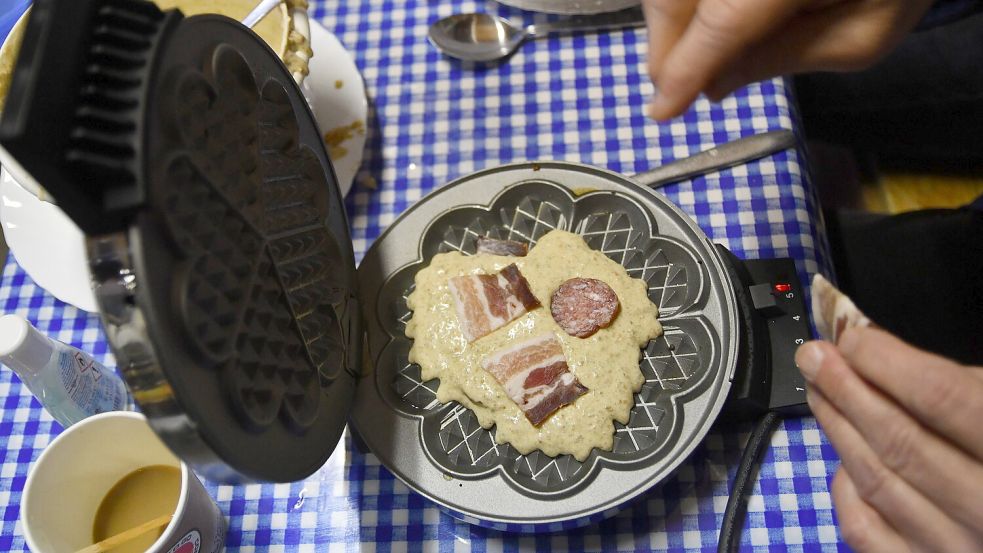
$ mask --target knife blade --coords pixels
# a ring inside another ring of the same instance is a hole
[[[688,157],[670,162],[654,169],[636,174],[630,178],[639,184],[654,189],[700,175],[749,162],[795,146],[796,141],[794,133],[789,130],[776,130],[744,137],[698,153]]]

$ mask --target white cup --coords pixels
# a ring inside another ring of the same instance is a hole
[[[219,508],[187,465],[174,456],[153,432],[143,415],[135,412],[108,412],[87,418],[70,427],[49,444],[29,472],[24,490],[20,513],[27,545],[35,553],[72,553],[92,544],[92,531],[95,514],[103,498],[116,483],[136,469],[152,465],[166,465],[180,468],[182,477],[180,494],[175,513],[160,537],[147,551],[154,553],[210,553],[220,551],[224,544],[226,522]]]

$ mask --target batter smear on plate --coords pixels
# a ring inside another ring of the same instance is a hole
[[[571,403],[588,391],[569,370],[561,344],[552,332],[507,347],[494,353],[482,361],[483,368],[492,374],[533,425],[538,427],[551,415],[562,407]]]

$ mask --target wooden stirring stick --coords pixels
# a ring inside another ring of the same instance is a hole
[[[156,518],[125,531],[100,541],[94,544],[77,551],[76,553],[101,553],[112,549],[150,531],[168,525],[174,515],[168,514]]]

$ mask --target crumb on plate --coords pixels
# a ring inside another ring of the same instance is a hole
[[[347,155],[348,149],[342,145],[353,137],[356,133],[364,135],[365,129],[363,120],[357,120],[348,125],[344,125],[331,129],[324,134],[324,140],[328,148],[329,157],[333,160],[337,160]]]

